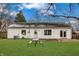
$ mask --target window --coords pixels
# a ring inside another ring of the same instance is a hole
[[[60,31],[60,37],[63,37],[63,31]]]
[[[66,31],[64,31],[64,37],[66,37]]]
[[[60,33],[60,37],[66,37],[66,31],[62,31],[61,29]]]
[[[37,34],[37,31],[34,31],[34,34]]]
[[[52,31],[50,30],[44,30],[44,35],[51,35]]]
[[[22,35],[26,35],[26,30],[22,30],[21,33]]]

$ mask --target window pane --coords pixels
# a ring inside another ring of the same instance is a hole
[[[44,35],[47,35],[47,30],[44,30]]]
[[[44,30],[44,35],[51,35],[51,30]]]
[[[64,37],[66,37],[66,31],[64,31]]]
[[[63,37],[63,31],[60,31],[60,37]]]
[[[21,34],[26,35],[26,30],[22,30]]]
[[[37,31],[34,31],[34,34],[37,34]]]
[[[48,30],[48,35],[51,35],[51,30]]]

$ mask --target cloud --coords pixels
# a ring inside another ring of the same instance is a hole
[[[1,12],[5,11],[2,9],[5,8],[7,4],[5,3],[0,3],[0,12]]]
[[[21,5],[18,10],[20,10],[24,9]]]
[[[3,12],[3,9],[1,5],[0,6],[0,12]]]
[[[29,9],[41,9],[42,8],[42,4],[32,3],[34,4],[28,4],[24,3],[20,5],[16,5],[20,8],[17,10]]]
[[[9,12],[9,10],[5,9],[4,10],[4,14],[8,14]]]
[[[3,9],[0,9],[0,12],[3,12]]]
[[[19,11],[24,9],[25,8],[21,5],[17,5]]]
[[[47,14],[45,13],[50,14],[54,14],[54,12],[50,10],[55,9],[56,9],[56,6],[54,4],[53,8],[52,6],[48,12],[47,11],[47,10],[49,6],[49,5],[45,3],[41,4],[43,3],[32,3],[30,4],[24,3],[20,5],[18,5],[19,9],[17,10],[29,9],[34,9],[39,10],[39,15],[40,13],[43,14]]]
[[[22,5],[18,5],[19,9],[26,9],[24,8],[30,9],[34,9],[32,8],[37,9],[46,9],[47,7],[46,8],[47,4],[45,3],[41,4],[43,3],[33,3],[29,4],[25,3],[20,4]]]
[[[39,11],[39,14],[44,13],[44,14],[48,13],[49,14],[53,14],[53,11],[49,10],[47,13],[48,4],[44,3],[43,4],[41,3],[31,3],[29,4],[25,3],[21,3],[23,4],[19,4],[15,6],[19,9],[17,10],[5,10],[6,12],[5,13],[6,15],[9,11],[10,16],[16,16],[16,15],[20,10],[27,9],[35,9]],[[4,10],[0,9],[0,13],[1,12]],[[4,8],[6,5],[5,3]],[[54,7],[55,7],[55,6],[54,5]],[[52,7],[51,6],[51,8],[52,8]]]
[[[49,15],[54,14],[54,12],[50,10],[48,12]]]
[[[12,16],[16,16],[18,12],[19,13],[20,12],[14,11],[13,11],[9,14]]]
[[[39,9],[43,6],[40,4],[34,3],[32,4],[22,4],[23,7],[28,9],[37,8],[35,9]]]
[[[77,24],[77,21],[73,20],[71,20],[70,23],[73,24]]]

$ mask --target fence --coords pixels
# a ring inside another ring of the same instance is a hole
[[[73,33],[72,35],[72,39],[79,39],[79,33]]]
[[[0,38],[4,39],[7,38],[7,32],[0,32]]]

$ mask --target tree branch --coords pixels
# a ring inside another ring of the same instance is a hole
[[[62,17],[69,18],[73,18],[79,20],[79,18],[74,16],[70,16],[58,15],[51,15],[53,14],[49,15],[49,16],[56,17]]]

